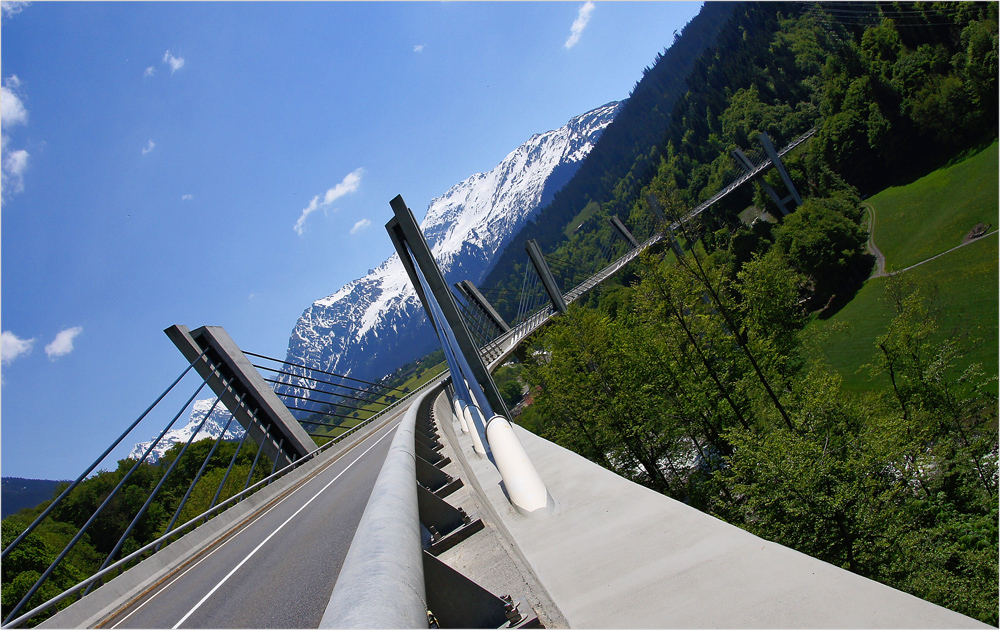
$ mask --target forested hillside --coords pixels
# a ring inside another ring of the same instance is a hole
[[[815,125],[818,134],[786,157],[786,164],[805,202],[785,218],[755,184],[734,193],[679,231],[683,256],[661,246],[531,340],[522,375],[533,391],[533,402],[518,419],[523,425],[623,475],[764,537],[989,623],[997,625],[998,504],[996,375],[962,359],[976,339],[966,331],[943,327],[933,285],[915,283],[908,275],[877,279],[889,317],[859,369],[884,386],[857,392],[841,387],[843,377],[826,363],[806,324],[843,308],[872,274],[874,258],[867,253],[868,221],[861,199],[892,185],[903,185],[995,142],[997,135],[997,4],[979,3],[739,4],[711,47],[697,60],[657,147],[655,172],[629,168],[576,231],[559,217],[547,225],[546,252],[559,270],[603,266],[612,237],[605,218],[616,213],[641,237],[654,229],[646,195],[653,194],[669,216],[679,216],[717,191],[733,169],[732,149],[750,150],[763,130],[780,146]],[[518,306],[503,299],[518,292],[524,270],[516,262],[493,273],[493,294],[507,315]],[[995,246],[983,246],[954,259],[988,256],[976,264],[996,271]],[[773,170],[765,179],[780,192],[785,188]]]
[[[530,239],[538,239],[549,250],[561,240],[563,227],[592,200],[600,201],[612,198],[615,188],[623,178],[639,179],[647,178],[654,172],[659,161],[660,141],[670,123],[675,102],[685,92],[685,81],[696,61],[715,40],[719,30],[739,4],[731,2],[710,2],[678,33],[674,33],[672,45],[656,58],[652,66],[645,69],[643,77],[635,86],[613,123],[606,129],[594,148],[569,182],[555,194],[550,204],[541,211],[538,217],[524,227],[493,264],[493,271],[483,282],[484,286],[493,286],[524,258],[525,243]]]
[[[101,470],[85,480],[2,562],[2,612],[5,618],[120,482],[135,468],[122,487],[48,580],[29,601],[27,611],[96,572],[121,539],[153,490],[183,450],[184,444],[176,444],[155,464],[144,463],[137,466],[134,459],[119,460],[116,470]],[[207,510],[267,476],[272,468],[266,457],[257,458],[257,446],[250,440],[243,444],[205,439],[191,444],[155,499],[146,508],[114,559],[124,557]],[[24,509],[2,520],[2,544],[5,550],[52,501],[50,499],[34,507]],[[33,627],[74,601],[70,598],[26,622]],[[61,492],[68,483],[62,482]]]

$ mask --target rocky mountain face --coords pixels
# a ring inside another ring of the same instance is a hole
[[[431,202],[421,227],[447,280],[452,283],[467,279],[478,284],[490,269],[495,256],[510,242],[522,226],[552,199],[553,195],[572,177],[601,134],[620,109],[622,102],[613,102],[574,118],[559,129],[534,135],[489,172],[474,174]],[[395,254],[377,268],[309,306],[296,323],[289,341],[287,361],[368,380],[376,380],[406,363],[433,351],[439,345],[399,258]],[[148,461],[155,463],[172,444],[186,442],[205,417],[215,398],[197,401],[187,426],[169,431],[150,454]],[[231,415],[219,404],[196,438],[219,437]],[[242,438],[243,428],[233,421],[224,439]],[[153,440],[136,444],[129,456],[139,459]],[[294,378],[282,376],[293,388],[282,390],[294,394]],[[307,377],[308,371],[288,368]]]
[[[535,135],[512,152],[493,170],[471,176],[431,202],[421,226],[436,259],[449,283],[467,279],[477,284],[489,270],[495,256],[533,215],[550,201],[555,192],[568,181],[620,108],[621,102],[613,102],[574,118],[559,129]],[[395,254],[365,276],[342,287],[332,295],[315,301],[300,317],[290,337],[286,361],[366,379],[378,379],[402,365],[435,349],[438,344],[399,258]]]
[[[210,415],[202,427],[196,439],[216,438],[226,429],[225,440],[233,440],[242,438],[244,430],[237,420],[229,423],[231,415],[221,403],[212,408],[216,398],[195,401],[189,421],[183,428],[169,430],[150,453],[146,461],[151,464],[156,463],[170,447],[177,443],[185,443],[198,428],[211,410]],[[151,440],[139,443],[134,446],[128,457],[132,459],[139,459],[157,437],[153,436]],[[225,429],[228,422],[230,427]]]

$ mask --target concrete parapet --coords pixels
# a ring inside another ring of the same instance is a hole
[[[415,440],[417,415],[422,404],[433,389],[416,397],[399,424],[366,508],[356,531],[319,628],[414,628],[427,626],[427,598],[425,593],[416,474]]]
[[[394,420],[398,415],[398,411],[387,414],[334,445],[315,459],[286,474],[167,546],[42,623],[38,627],[63,628],[94,627],[200,556],[269,506],[279,500],[325,467],[344,455],[372,434]]]
[[[709,627],[796,628],[931,628],[990,627],[973,619],[763,539],[621,477],[514,424],[514,431],[553,496],[559,497],[554,509],[540,516],[524,517],[511,506],[502,492],[500,475],[490,461],[471,456],[471,438],[448,430],[444,432],[466,473],[465,479],[496,518],[497,530],[504,533],[570,627],[705,628]]]

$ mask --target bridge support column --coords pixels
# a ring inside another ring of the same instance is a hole
[[[422,289],[417,270],[417,266],[442,313],[446,325],[450,328],[460,351],[468,362],[473,377],[480,385],[483,393],[492,408],[507,413],[506,408],[482,359],[467,327],[459,312],[453,296],[411,211],[400,195],[389,201],[395,215],[385,226],[424,307],[436,330],[443,324],[434,322],[433,309]]]
[[[667,224],[664,233],[667,238],[671,248],[678,260],[683,256],[683,251],[675,237],[673,228],[668,223],[664,213],[655,194],[648,194],[647,199],[648,205],[662,224]]]
[[[630,243],[634,250],[639,247],[639,243],[616,215],[609,216],[609,221],[611,224],[626,241]]]
[[[537,241],[530,239],[527,244],[527,252],[534,267],[543,284],[545,290],[554,307],[558,313],[567,313],[567,306],[560,290],[545,260]]]
[[[788,214],[788,210],[785,202],[760,174],[752,178],[760,185],[781,211],[783,216]],[[748,173],[753,171],[755,166],[745,154],[738,148],[732,152],[737,161]]]
[[[502,334],[510,331],[510,327],[470,280],[463,280],[462,282],[455,284],[470,301],[474,303],[501,331]]]
[[[185,326],[174,325],[164,331],[187,359],[192,362],[204,352],[205,357],[195,364],[195,368],[226,407],[268,457],[282,467],[316,449],[316,444],[264,380],[236,344],[221,327],[207,325],[190,332]]]
[[[764,148],[773,165],[778,171],[786,187],[790,194],[790,199],[794,200],[797,206],[802,205],[802,200],[775,149],[770,139],[766,133],[761,133],[759,137]]]

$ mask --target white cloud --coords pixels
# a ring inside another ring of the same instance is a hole
[[[21,82],[15,74],[5,79],[0,87],[0,121],[2,121],[2,131],[0,131],[0,187],[3,195],[12,192],[22,192],[24,188],[24,182],[23,175],[27,169],[29,154],[26,150],[22,149],[12,151],[8,149],[9,140],[7,132],[13,126],[27,124],[28,114],[23,102],[20,92]]]
[[[5,80],[3,86],[0,86],[0,119],[4,128],[27,123],[27,112],[17,92],[20,86],[20,81],[16,75],[13,75]]]
[[[31,3],[26,0],[3,0],[0,4],[0,10],[1,8],[3,17],[10,17],[20,12]]]
[[[571,34],[564,44],[566,49],[572,48],[579,40],[590,19],[592,13],[595,7],[594,3],[589,0],[580,7],[577,17],[571,27]]]
[[[362,176],[365,172],[363,168],[359,168],[350,173],[337,185],[327,190],[321,202],[319,195],[313,197],[308,206],[303,209],[302,213],[293,228],[297,234],[302,235],[304,231],[304,225],[308,216],[322,206],[328,206],[341,197],[354,192],[359,188]]]
[[[22,355],[27,355],[31,350],[34,343],[35,339],[21,339],[15,334],[9,331],[3,331],[0,335],[0,359],[3,365],[7,365],[17,358]]]
[[[150,66],[145,69],[143,76],[144,78],[149,77],[154,75],[155,71],[155,67],[154,66]]]
[[[10,191],[17,192],[22,192],[24,188],[24,181],[23,177],[24,173],[27,169],[29,155],[27,151],[22,149],[6,153],[3,157],[2,166],[2,187],[4,192]]]
[[[155,142],[150,139],[146,147],[142,148],[142,155],[146,155],[152,151],[155,147]]]
[[[173,73],[180,69],[180,68],[184,66],[185,62],[184,58],[174,57],[168,49],[164,55],[163,62],[168,64],[171,68],[171,72]]]
[[[367,219],[358,220],[350,231],[350,234],[354,234],[360,230],[365,228],[371,225],[371,221]]]
[[[413,50],[418,53],[423,51],[421,50],[423,50],[425,46],[423,44],[419,44],[414,46]]]
[[[58,357],[63,356],[72,352],[74,348],[74,339],[83,331],[82,327],[73,327],[59,332],[53,341],[45,347],[45,351],[48,357],[53,360]]]
[[[193,199],[193,195],[191,194],[184,194],[186,195],[182,195],[182,201],[187,201]]]

